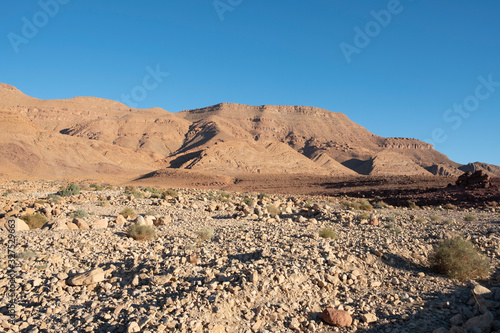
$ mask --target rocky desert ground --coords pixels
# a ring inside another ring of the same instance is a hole
[[[345,197],[243,193],[202,189],[176,189],[98,184],[79,182],[79,194],[55,196],[69,185],[62,181],[3,181],[0,185],[0,238],[2,242],[0,284],[0,324],[4,332],[365,332],[500,332],[499,236],[500,226],[499,210],[494,207],[468,208],[451,205],[421,206],[416,205],[394,206],[372,199],[366,201]],[[429,258],[436,244],[456,236],[470,240],[489,261],[491,270],[487,279],[461,281],[436,272],[430,267]],[[131,228],[139,226],[155,234],[151,240],[137,240],[131,237]],[[16,232],[7,227],[15,220]],[[9,262],[9,252],[15,253],[15,259]],[[11,321],[13,311],[17,317],[15,323]],[[15,249],[9,240],[13,237],[16,243]]]

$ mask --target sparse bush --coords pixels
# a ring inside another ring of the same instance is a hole
[[[147,187],[143,190],[146,192],[148,192],[152,194],[157,194],[159,193],[158,189],[151,187]]]
[[[135,186],[130,185],[126,185],[128,186],[125,186],[124,191],[127,192],[131,192],[136,191],[136,190]]]
[[[88,215],[86,211],[84,210],[77,210],[72,213],[73,218],[84,218],[88,217]]]
[[[100,191],[104,190],[104,187],[98,184],[91,184],[89,187],[95,191]]]
[[[47,222],[47,218],[39,213],[38,212],[32,215],[25,215],[20,218],[31,228],[29,229],[36,229],[40,228]]]
[[[272,216],[276,216],[280,214],[280,209],[277,207],[273,205],[267,205],[266,208],[267,212]]]
[[[430,218],[431,221],[434,222],[438,222],[442,219],[437,215],[432,215]]]
[[[120,215],[124,216],[127,219],[131,218],[132,219],[136,217],[137,215],[133,209],[128,207],[126,208],[124,208],[120,213]]]
[[[67,197],[80,194],[80,186],[74,183],[70,183],[65,189],[60,190],[57,194],[62,197]]]
[[[352,201],[348,201],[346,200],[341,202],[341,206],[342,206],[347,209],[351,209],[360,210],[370,211],[373,210],[373,206],[370,204],[368,200]]]
[[[361,220],[368,220],[370,218],[370,214],[366,213],[364,213],[360,215],[359,218]]]
[[[258,199],[261,200],[265,198],[270,198],[267,194],[261,193],[259,194],[258,195]]]
[[[487,278],[490,271],[490,267],[488,259],[477,251],[471,242],[460,237],[445,240],[436,246],[430,257],[430,262],[433,268],[438,272],[463,281],[463,280],[481,278]]]
[[[110,207],[111,205],[109,201],[105,200],[100,200],[102,201],[98,201],[97,204],[98,206],[103,207]]]
[[[255,200],[249,197],[246,197],[241,201],[245,204],[250,207],[254,206],[255,204]]]
[[[393,223],[396,221],[396,217],[395,216],[391,216],[387,218],[387,221]]]
[[[61,200],[61,196],[56,194],[51,194],[47,196],[47,201],[51,203],[57,203]]]
[[[203,228],[197,232],[198,238],[199,240],[203,241],[207,241],[213,238],[214,234],[214,230],[210,228]]]
[[[159,214],[154,210],[148,210],[145,215],[153,216],[157,216]]]
[[[452,224],[453,223],[455,222],[451,219],[447,219],[443,221],[443,224],[448,225]]]
[[[26,250],[26,251],[21,252],[16,255],[16,258],[21,259],[33,259],[38,257],[36,253],[34,251],[30,250]]]
[[[169,190],[164,191],[162,195],[163,199],[172,198],[176,198],[178,196],[178,192],[176,190],[172,189],[167,189]]]
[[[443,209],[452,210],[456,210],[457,208],[458,207],[450,203],[447,203],[441,207],[445,208]]]
[[[385,229],[386,228],[391,231],[397,234],[401,233],[402,230],[393,223],[389,223],[385,225]]]
[[[424,218],[420,217],[415,220],[417,223],[424,223],[426,220]]]
[[[468,215],[466,216],[465,216],[464,220],[468,222],[472,222],[476,220],[477,219],[476,216],[472,215]]]
[[[418,207],[418,206],[414,201],[410,200],[408,200],[407,203],[407,207],[410,209],[417,209]]]
[[[319,232],[318,232],[320,237],[326,239],[337,239],[338,237],[334,229],[330,227],[326,227],[319,230]]]
[[[139,241],[154,240],[156,237],[156,233],[155,229],[150,226],[143,225],[139,225],[134,223],[127,230],[127,235]]]

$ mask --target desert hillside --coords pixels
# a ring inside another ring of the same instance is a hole
[[[14,87],[0,83],[0,113],[2,130],[0,134],[0,164],[3,177],[26,177],[59,178],[119,175],[124,179],[131,179],[162,169],[191,170],[211,175],[274,174],[320,175],[337,177],[410,175],[423,176],[457,176],[465,171],[481,169],[500,177],[500,167],[478,163],[463,166],[452,161],[428,144],[415,139],[380,137],[351,121],[346,115],[313,107],[297,106],[254,106],[224,103],[204,108],[173,113],[159,108],[145,109],[134,109],[117,102],[93,97],[79,97],[63,100],[41,100],[27,96]]]

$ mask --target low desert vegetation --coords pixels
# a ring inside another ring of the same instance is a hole
[[[441,219],[441,217],[437,215],[432,215],[430,218],[431,221],[434,222],[439,222]]]
[[[385,228],[397,234],[401,233],[402,232],[401,228],[397,227],[394,223],[389,223],[385,225]]]
[[[60,195],[56,194],[49,194],[46,199],[49,203],[59,203],[59,201],[60,201],[62,197]]]
[[[158,216],[158,212],[154,210],[148,210],[145,215],[153,216],[157,217],[155,216]]]
[[[424,218],[420,217],[415,219],[416,223],[423,223],[427,220]]]
[[[447,203],[441,207],[447,210],[457,210],[457,206],[454,205],[450,203]]]
[[[203,228],[197,232],[198,239],[201,241],[208,241],[212,239],[214,235],[214,230],[211,228]]]
[[[21,259],[34,259],[38,257],[38,256],[34,251],[30,250],[26,250],[22,252],[21,252],[16,255],[16,258]]]
[[[265,198],[270,198],[267,194],[261,193],[259,194],[258,195],[258,199],[261,200]]]
[[[134,223],[127,230],[127,235],[132,238],[133,238],[138,241],[142,241],[153,240],[156,238],[156,232],[154,228],[150,226],[143,225],[139,225]]]
[[[104,186],[94,183],[95,184],[90,184],[89,188],[90,186],[90,190],[91,189],[95,191],[102,191],[104,190]]]
[[[174,198],[178,197],[178,192],[176,190],[172,189],[168,189],[162,193],[162,197],[163,199]]]
[[[363,214],[359,215],[359,220],[366,220],[370,219],[370,214],[368,213],[361,213]]]
[[[280,214],[280,212],[281,212],[279,208],[271,204],[266,206],[266,209],[269,215],[270,214],[272,216],[276,216]]]
[[[430,262],[433,268],[438,272],[462,281],[469,279],[483,279],[487,278],[490,272],[490,265],[488,259],[479,252],[470,241],[466,240],[461,237],[455,237],[457,238],[448,239],[443,241],[435,247],[433,252],[430,257]]]
[[[57,194],[58,195],[62,197],[67,197],[80,194],[80,188],[78,184],[72,183],[65,188],[60,190]]]
[[[473,215],[469,215],[465,216],[464,220],[467,222],[472,222],[477,220],[477,217]]]
[[[362,210],[369,211],[373,210],[373,206],[370,204],[368,200],[366,200],[352,201],[346,200],[341,202],[341,206],[347,209]]]
[[[417,209],[419,208],[417,204],[413,201],[412,200],[408,200],[407,203],[407,207],[410,209]]]
[[[391,216],[387,218],[387,221],[391,223],[394,223],[396,221],[396,217],[395,216]]]
[[[319,237],[326,239],[336,239],[338,238],[337,234],[334,229],[330,227],[326,227],[319,230],[318,235],[319,233]]]
[[[88,213],[84,210],[77,210],[73,212],[72,215],[73,218],[84,218],[88,217]]]
[[[249,197],[245,197],[242,201],[242,203],[243,203],[250,207],[254,206],[256,203],[254,199]]]
[[[47,218],[39,213],[34,213],[36,214],[22,216],[21,218],[30,228],[31,229],[36,229],[40,228],[47,222]]]
[[[132,219],[136,217],[137,215],[133,209],[128,207],[126,208],[125,208],[120,212],[120,216],[121,215],[127,219]]]

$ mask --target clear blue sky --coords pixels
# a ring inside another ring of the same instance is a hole
[[[0,15],[0,82],[14,85],[26,94],[43,99],[68,98],[76,96],[93,96],[122,101],[123,94],[136,93],[128,101],[141,108],[160,107],[172,112],[226,102],[256,105],[277,104],[315,106],[342,113],[377,135],[412,137],[434,143],[437,149],[459,163],[479,161],[500,165],[500,2],[493,0],[466,1],[462,0],[389,0],[340,1],[326,0],[295,1],[231,0],[84,0],[4,1]],[[157,82],[147,75],[158,68],[163,73]]]

